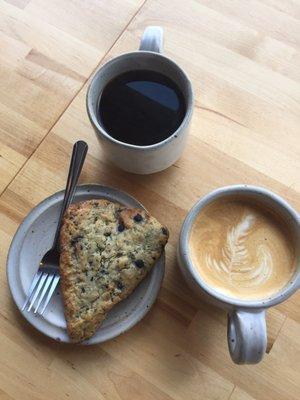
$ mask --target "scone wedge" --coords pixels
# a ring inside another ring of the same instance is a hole
[[[104,320],[109,310],[116,304],[127,297],[145,277],[160,257],[168,240],[168,229],[142,209],[130,209],[116,203],[100,199],[98,200],[91,200],[71,205],[65,214],[60,236],[61,251],[60,262],[61,287],[68,333],[72,342],[79,342],[91,337]]]

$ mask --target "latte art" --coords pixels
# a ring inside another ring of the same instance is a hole
[[[223,245],[221,249],[221,256],[219,259],[215,259],[211,254],[207,254],[205,258],[206,263],[212,272],[217,271],[224,274],[226,278],[234,284],[235,282],[244,287],[253,287],[258,285],[267,280],[271,274],[273,267],[272,257],[270,251],[267,246],[263,244],[258,247],[256,264],[251,265],[250,256],[246,247],[247,238],[251,233],[251,229],[255,223],[255,217],[250,214],[246,214],[241,221],[237,225],[230,228],[227,234]]]
[[[204,209],[198,216],[193,226],[190,241],[191,256],[194,264],[205,281],[223,293],[232,297],[247,299],[262,298],[270,296],[280,290],[289,280],[294,270],[294,255],[292,241],[283,222],[278,220],[268,210],[262,210],[250,203],[234,200],[214,203]]]

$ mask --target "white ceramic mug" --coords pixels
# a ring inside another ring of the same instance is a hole
[[[107,158],[119,167],[129,172],[141,174],[148,174],[157,172],[166,169],[175,162],[180,157],[185,145],[193,108],[193,95],[190,81],[182,69],[173,61],[162,55],[163,31],[161,27],[148,27],[145,31],[142,38],[139,51],[123,54],[111,60],[101,67],[95,74],[88,89],[86,102],[87,106],[87,112],[98,139],[105,151]],[[99,99],[103,90],[107,83],[117,76],[125,72],[140,69],[144,69],[162,73],[172,79],[178,86],[182,92],[185,99],[186,107],[186,114],[179,128],[175,131],[166,139],[156,144],[145,146],[139,146],[119,141],[114,138],[105,130],[98,117],[98,111]]]
[[[267,342],[267,337],[265,317],[265,310],[270,307],[282,302],[292,295],[300,286],[300,216],[288,203],[277,195],[266,189],[254,186],[242,185],[236,185],[218,189],[210,193],[198,201],[190,211],[184,221],[180,235],[178,250],[178,260],[180,268],[189,285],[196,293],[200,294],[208,301],[228,311],[228,345],[231,357],[236,364],[254,364],[259,362],[262,358],[266,350]],[[193,223],[195,219],[204,207],[217,199],[235,195],[252,199],[258,205],[265,205],[273,210],[287,221],[295,239],[296,259],[296,268],[294,274],[286,286],[276,294],[267,299],[247,301],[231,298],[219,292],[205,282],[193,264],[190,256],[189,245],[189,239]]]

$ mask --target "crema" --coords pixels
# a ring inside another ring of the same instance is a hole
[[[192,261],[199,274],[206,283],[227,296],[244,300],[250,300],[267,298],[277,293],[288,283],[295,270],[295,254],[293,238],[284,220],[263,206],[254,204],[249,200],[234,198],[216,200],[201,210],[194,222],[191,232],[189,243]]]

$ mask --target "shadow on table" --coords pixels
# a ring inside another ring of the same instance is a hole
[[[115,166],[107,160],[88,157],[79,183],[95,183],[116,188],[126,192],[137,198],[138,200],[147,205],[148,201],[151,205],[153,199],[156,197],[156,201],[159,201],[159,189],[155,189],[167,182],[171,182],[179,172],[176,164],[161,172],[148,175],[143,175],[133,174],[122,170]]]

